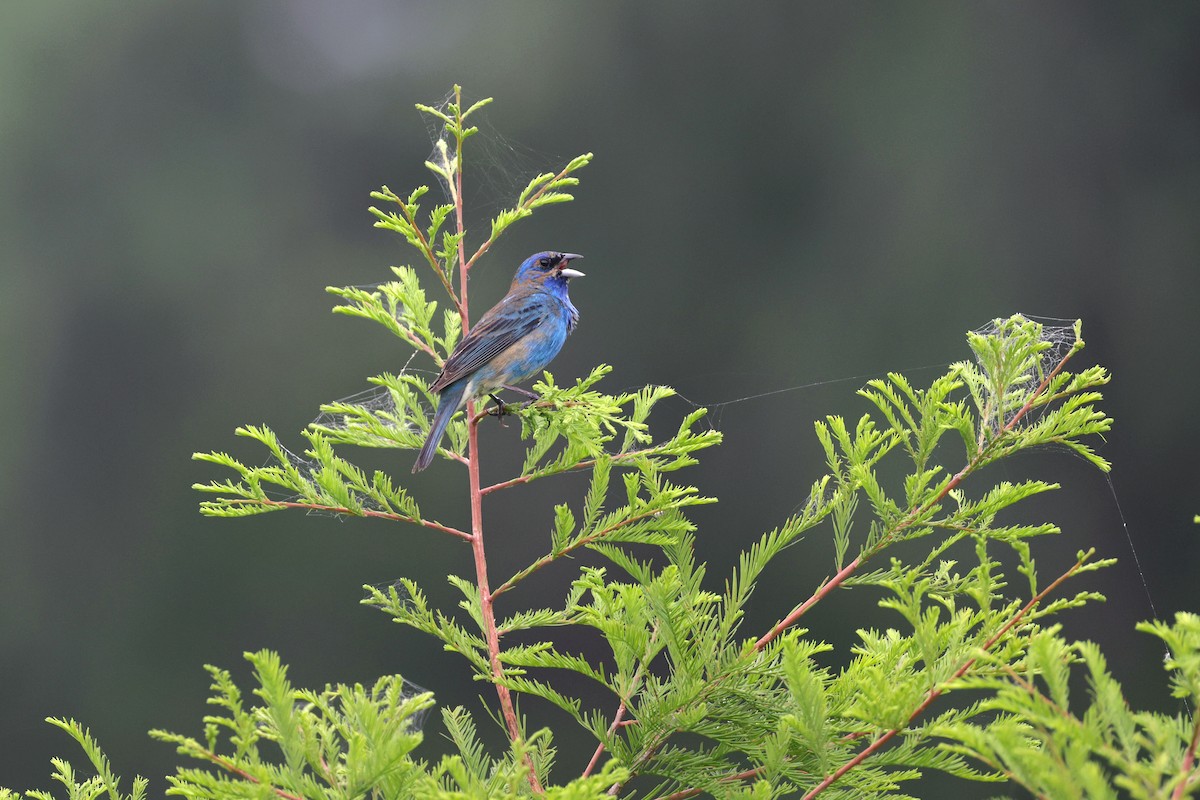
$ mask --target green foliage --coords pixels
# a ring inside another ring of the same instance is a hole
[[[227,670],[207,666],[213,682],[209,703],[220,710],[205,717],[201,739],[155,730],[151,736],[177,746],[179,754],[207,765],[203,768],[181,768],[169,780],[168,794],[199,800],[222,798],[315,798],[341,800],[364,797],[458,799],[514,796],[526,782],[526,754],[537,753],[536,763],[549,763],[554,753],[546,732],[500,758],[488,759],[476,737],[473,724],[462,708],[444,710],[443,723],[460,752],[431,764],[412,758],[412,752],[424,740],[420,729],[424,715],[433,705],[433,693],[417,690],[398,676],[381,677],[372,687],[336,685],[318,692],[293,688],[276,653],[265,651],[245,654],[254,669],[258,702],[251,706]],[[105,794],[112,800],[144,800],[147,781],[137,777],[130,794],[123,794],[97,743],[75,721],[49,720],[68,732],[84,749],[98,775],[80,780],[68,762],[54,758],[55,779],[65,786],[67,800],[93,800]],[[626,774],[614,763],[600,773],[564,787],[548,787],[545,797],[563,800],[600,800],[610,785]],[[30,791],[24,796],[36,800],[55,800],[50,792]],[[21,796],[2,789],[5,800]]]
[[[108,760],[89,731],[77,722],[69,719],[47,718],[48,722],[68,733],[83,749],[96,774],[80,780],[71,764],[66,760],[57,758],[51,759],[54,770],[52,777],[65,788],[67,800],[93,800],[105,795],[111,800],[141,800],[145,798],[148,781],[140,775],[133,780],[131,791],[127,794],[120,791],[120,778],[113,773]],[[53,800],[55,795],[46,791],[32,790],[23,796],[37,800]],[[7,800],[21,796],[7,789],[0,789],[0,799]]]
[[[698,428],[705,411],[686,414],[672,435],[652,437],[648,418],[673,391],[659,385],[611,395],[599,389],[609,366],[561,386],[546,372],[533,403],[499,409],[519,417],[527,452],[520,473],[490,486],[473,485],[473,508],[498,491],[572,472],[588,472],[587,490],[527,517],[547,532],[543,553],[485,587],[484,538],[426,518],[396,477],[358,468],[342,450],[352,447],[420,448],[434,402],[425,379],[409,372],[374,377],[375,395],[326,404],[297,456],[265,425],[236,430],[266,448],[268,463],[255,467],[222,452],[196,454],[236,476],[199,485],[208,516],[242,516],[291,508],[417,524],[470,542],[477,574],[447,577],[462,599],[439,609],[411,576],[368,591],[363,602],[460,655],[476,678],[495,687],[508,748],[489,755],[467,711],[447,708],[440,719],[455,752],[431,765],[414,757],[431,696],[390,675],[371,686],[294,690],[277,655],[252,654],[259,704],[250,707],[228,672],[211,667],[214,707],[200,738],[153,732],[202,764],[171,777],[171,793],[197,798],[610,797],[902,797],[926,771],[1023,786],[1039,797],[1181,797],[1195,791],[1198,715],[1132,712],[1094,644],[1068,642],[1055,620],[1059,612],[1103,598],[1088,589],[1063,592],[1066,581],[1111,563],[1084,551],[1059,577],[1044,581],[1033,551],[1040,538],[1060,531],[1052,522],[1023,522],[1013,509],[1059,486],[1032,479],[993,480],[979,473],[984,467],[1033,448],[1062,447],[1107,470],[1092,444],[1112,423],[1098,406],[1108,375],[1101,367],[1066,368],[1083,346],[1080,324],[1056,330],[1016,315],[966,336],[975,359],[955,364],[924,388],[893,372],[860,390],[870,410],[854,420],[832,415],[814,425],[829,472],[813,481],[798,511],[749,544],[723,578],[697,559],[690,508],[715,501],[677,476],[722,435]],[[441,122],[445,132],[428,164],[450,200],[423,213],[424,186],[403,198],[385,187],[373,196],[395,210],[373,210],[379,226],[399,234],[431,269],[453,305],[439,314],[411,266],[392,267],[395,279],[372,289],[330,288],[342,302],[334,311],[372,321],[439,365],[452,351],[470,311],[454,288],[508,227],[543,206],[566,200],[588,155],[539,176],[492,223],[488,237],[467,259],[461,200],[463,143],[476,133],[456,89],[453,102],[419,109]],[[835,547],[830,575],[810,590],[794,587],[792,606],[766,632],[746,630],[746,605],[773,561],[827,524]],[[581,774],[557,787],[551,731],[526,732],[511,697],[547,704],[596,740],[595,756]],[[856,645],[843,654],[799,626],[811,607],[834,601],[836,588],[866,591],[876,598],[882,621],[856,621]],[[1200,618],[1181,614],[1174,623],[1141,626],[1165,642],[1174,693],[1200,708]],[[571,586],[560,600],[498,615],[496,610],[546,566],[579,557]],[[54,765],[70,797],[118,796],[117,782],[92,740],[73,723],[61,723],[83,746],[99,775],[79,784],[66,761]],[[470,430],[488,414],[454,419],[441,455],[470,466]],[[1072,673],[1086,676],[1091,701],[1081,715],[1071,704]],[[568,626],[589,642],[586,652],[569,649],[559,633]],[[591,700],[598,685],[610,696],[601,708]]]
[[[195,485],[196,490],[218,494],[218,500],[201,503],[201,510],[205,515],[227,517],[246,516],[298,506],[360,516],[379,516],[418,523],[423,522],[417,505],[404,489],[396,487],[387,474],[377,470],[370,476],[334,453],[329,437],[316,429],[304,432],[311,446],[304,453],[307,459],[297,457],[281,445],[275,433],[266,427],[246,426],[235,430],[238,435],[254,439],[267,447],[276,462],[267,466],[249,467],[225,453],[196,454],[196,458],[233,469],[242,477],[237,483],[227,480]]]
[[[987,724],[949,720],[936,726],[936,735],[949,741],[945,748],[984,764],[998,776],[1025,787],[1038,798],[1157,798],[1194,796],[1200,788],[1194,763],[1200,722],[1192,714],[1171,716],[1131,709],[1097,645],[1089,642],[1070,643],[1061,637],[1056,627],[1040,631],[1029,639],[1021,657],[1009,665],[989,656],[989,670],[962,681],[961,687],[984,691],[989,698],[980,705],[988,714]],[[1170,654],[1164,664],[1176,693],[1192,710],[1200,706],[1200,616],[1180,612],[1172,625],[1163,622],[1145,623],[1137,627],[1162,639]],[[1073,700],[1071,675],[1085,675],[1088,699],[1080,714]]]
[[[391,797],[425,797],[434,778],[421,763],[408,756],[423,738],[419,730],[420,714],[433,705],[432,693],[415,691],[398,676],[381,677],[369,690],[361,685],[327,687],[320,692],[293,689],[277,655],[266,651],[245,655],[253,667],[259,687],[254,692],[262,704],[247,708],[243,695],[227,671],[209,666],[214,694],[208,702],[221,710],[204,718],[203,740],[162,731],[151,731],[153,737],[176,745],[180,754],[225,769],[229,775],[216,774],[206,769],[182,769],[172,778],[169,793],[199,800],[236,796],[289,796],[355,799],[369,792],[382,792]]]
[[[461,317],[457,311],[446,311],[442,320],[442,335],[432,330],[438,303],[428,300],[415,270],[410,267],[392,267],[397,280],[380,284],[373,292],[357,287],[327,287],[328,292],[343,299],[345,303],[334,308],[334,312],[364,318],[378,323],[409,344],[428,354],[440,365],[453,349],[461,333]]]

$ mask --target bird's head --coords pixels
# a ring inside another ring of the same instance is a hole
[[[568,281],[572,278],[583,277],[583,273],[568,266],[571,261],[582,258],[582,255],[552,251],[543,251],[532,255],[523,262],[517,272],[513,282],[513,286],[526,283],[540,283],[552,288],[565,290]]]

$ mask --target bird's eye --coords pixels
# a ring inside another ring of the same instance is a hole
[[[541,267],[546,268],[550,266],[550,258],[541,258],[538,263]]]

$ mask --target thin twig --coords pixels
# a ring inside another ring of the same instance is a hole
[[[1196,753],[1200,742],[1200,713],[1197,714],[1192,737],[1181,764],[1179,781],[1171,796],[1172,800],[1179,800],[1184,797],[1189,781],[1189,776],[1194,767]]]
[[[518,212],[528,209],[532,203],[548,190],[551,186],[569,174],[569,165],[523,201],[516,209]],[[489,250],[495,241],[495,237],[489,236],[465,264],[466,269],[473,267],[476,261]]]
[[[442,356],[425,342],[416,336],[410,329],[398,324],[399,329],[403,332],[403,338],[415,347],[431,356],[431,357],[440,368],[444,362]]]
[[[274,794],[286,800],[306,800],[302,796],[288,792],[272,785],[264,784],[261,780],[211,751],[201,750],[202,755],[216,765],[252,783],[259,785],[267,785]]]
[[[660,628],[656,622],[647,644],[647,649],[639,666],[631,680],[629,688],[626,694],[621,700],[607,733],[610,738],[620,727],[631,724],[636,721],[624,721],[623,719],[628,707],[628,703],[636,693],[650,661],[655,655],[652,651]],[[586,778],[592,773],[605,749],[605,744],[602,740],[598,745],[590,761],[581,776]]]
[[[414,217],[410,215],[408,209],[401,199],[399,204],[406,220],[415,232],[421,245],[420,249],[450,297],[455,304],[462,317],[465,305],[456,294],[450,280],[440,267],[435,254]],[[461,196],[461,182],[458,189]]]
[[[722,783],[730,783],[756,777],[763,771],[763,767],[758,767],[735,774],[725,776],[717,780]],[[703,790],[695,787],[675,792],[675,793],[657,798],[657,800],[686,800],[700,794]]]
[[[561,550],[546,555],[540,558],[532,564],[512,576],[493,593],[493,598],[512,589],[515,585],[530,575],[562,557],[584,546],[601,540],[615,532],[631,524],[658,515],[661,511],[657,509],[633,516],[576,540]]]
[[[754,651],[760,651],[813,606],[827,596],[858,568],[862,561],[861,557],[855,559],[830,579],[822,583],[820,587],[806,600],[798,606],[784,618],[778,622],[765,634],[754,643]]]
[[[521,410],[528,408],[547,408],[556,409],[562,407],[568,408],[586,405],[579,401],[569,401],[559,402],[538,400],[538,401],[521,404]],[[499,414],[491,408],[485,407],[474,415],[471,419],[474,421],[479,421],[488,417],[516,415],[514,412],[505,411]],[[500,404],[506,409],[509,404]],[[488,491],[485,487],[484,492]]]
[[[591,775],[598,763],[606,748],[605,742],[601,741],[597,746],[589,762],[580,776],[585,778]],[[613,721],[607,731],[607,735],[611,737],[621,725],[627,707],[625,700],[622,700],[619,705],[614,715]]]
[[[535,473],[522,476],[488,486],[481,490],[484,495],[510,488],[514,486],[525,484],[540,478],[577,471],[595,466],[597,459],[589,459],[580,462],[567,469],[551,473]],[[609,456],[610,462],[615,463],[628,460],[654,452],[657,448],[651,447],[645,449],[616,454]]]
[[[1045,390],[1051,381],[1064,367],[1074,354],[1074,349],[1067,352],[1063,358],[1051,372],[1045,376],[1043,380],[1025,403],[1008,423],[1003,428],[1004,431],[1011,431],[1019,420],[1034,407],[1034,402]]]
[[[430,520],[418,519],[397,513],[376,511],[368,509],[356,510],[350,508],[292,501],[279,501],[255,499],[229,499],[222,502],[229,505],[254,505],[285,508],[293,508],[358,516],[379,518],[416,524],[469,540],[471,535],[459,529]]]

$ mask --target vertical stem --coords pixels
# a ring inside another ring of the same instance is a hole
[[[1171,796],[1171,800],[1180,800],[1185,797],[1189,784],[1189,777],[1193,767],[1197,749],[1200,744],[1200,713],[1198,713],[1193,731],[1193,735],[1189,746],[1185,752],[1180,771],[1178,782]]]
[[[469,458],[468,468],[469,476],[472,520],[471,541],[482,615],[485,625],[485,635],[493,677],[497,680],[496,687],[509,736],[514,743],[521,739],[518,721],[509,689],[500,683],[504,672],[499,658],[500,648],[498,631],[496,627],[492,593],[489,584],[483,534],[482,511],[482,495],[480,491],[478,448],[478,427],[476,421],[470,421],[468,446]],[[473,416],[473,403],[468,403],[468,417]]]
[[[496,626],[492,595],[488,578],[482,514],[482,496],[479,467],[478,422],[476,418],[474,399],[468,399],[466,406],[466,418],[468,422],[468,467],[471,516],[471,543],[485,634],[492,674],[510,740],[515,745],[521,743],[522,738],[513,700],[509,689],[502,684],[503,670],[500,660],[499,634]],[[455,100],[457,111],[456,152],[454,176],[454,195],[460,286],[460,299],[462,334],[464,339],[469,332],[468,265],[465,258],[464,216],[462,186],[462,173],[463,125],[461,88],[455,85]],[[531,757],[526,755],[530,786],[537,796],[545,793],[535,772]]]

